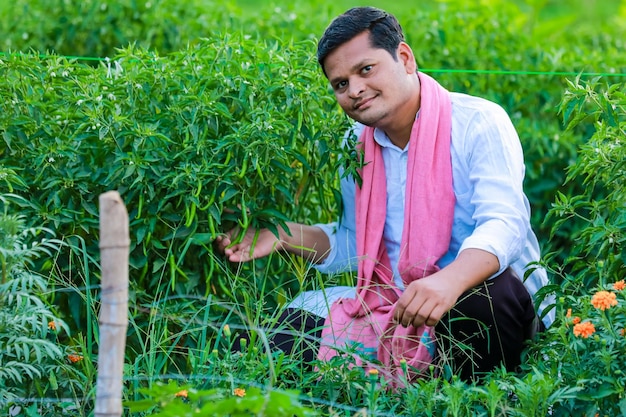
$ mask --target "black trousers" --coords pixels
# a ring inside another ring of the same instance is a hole
[[[485,282],[463,294],[455,305],[440,321],[435,328],[438,344],[438,353],[436,361],[444,375],[455,374],[466,381],[479,379],[481,375],[503,364],[508,371],[514,371],[521,362],[521,355],[526,341],[533,338],[536,333],[543,330],[543,325],[536,315],[531,296],[515,273],[509,268],[499,276]],[[277,321],[278,326],[270,332],[271,344],[289,354],[301,354],[304,361],[309,363],[315,359],[319,345],[324,318],[298,309],[286,309]]]
[[[510,267],[500,275],[464,293],[453,307],[434,328],[438,343],[438,362],[442,367],[444,374],[450,371],[466,381],[478,379],[485,373],[503,364],[508,371],[513,371],[521,364],[521,355],[527,341],[531,339],[539,332],[544,330],[543,324],[536,315],[532,298],[523,284]]]

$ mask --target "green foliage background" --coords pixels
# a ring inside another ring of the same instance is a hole
[[[314,59],[315,39],[342,5],[321,3],[263,6],[253,13],[229,3],[201,1],[105,2],[58,0],[54,2],[19,1],[4,11],[0,26],[7,54],[2,65],[2,122],[5,148],[0,154],[4,168],[15,171],[17,188],[30,195],[32,213],[52,223],[63,236],[79,235],[92,247],[97,221],[96,195],[105,189],[120,189],[132,215],[134,281],[142,289],[156,286],[155,272],[168,264],[171,284],[184,292],[219,285],[209,243],[226,221],[268,226],[288,219],[311,222],[332,220],[337,207],[333,195],[339,142],[346,120],[342,119]],[[542,223],[559,189],[568,194],[579,193],[582,186],[574,181],[563,187],[566,167],[575,161],[577,148],[593,132],[587,124],[566,132],[555,112],[568,78],[578,73],[625,73],[622,8],[593,29],[581,25],[574,36],[567,28],[578,20],[560,18],[543,23],[536,19],[550,7],[545,1],[525,4],[493,0],[489,1],[433,3],[423,9],[404,5],[395,7],[422,70],[431,72],[449,89],[487,97],[503,105],[514,120],[525,150],[527,169],[526,189],[533,207],[533,222],[543,244],[547,245],[551,225]],[[37,53],[53,52],[53,57],[20,56],[11,50]],[[97,61],[61,57],[111,58]]]
[[[251,4],[204,0],[170,1],[17,0],[0,5],[0,144],[0,193],[17,193],[27,199],[16,204],[31,226],[47,225],[67,243],[56,258],[39,261],[38,268],[76,291],[58,292],[53,302],[74,333],[96,337],[93,283],[98,283],[98,194],[110,189],[119,190],[129,209],[131,232],[131,295],[134,308],[129,338],[129,367],[147,375],[194,370],[208,359],[212,343],[219,344],[219,325],[217,339],[207,334],[207,322],[259,323],[299,289],[318,286],[321,280],[347,281],[350,277],[321,277],[297,260],[280,256],[241,266],[230,265],[214,252],[211,243],[217,233],[235,225],[279,227],[286,219],[310,223],[334,221],[340,208],[337,203],[338,167],[352,161],[350,152],[339,147],[348,122],[339,109],[315,60],[316,41],[331,18],[353,4],[346,1]],[[457,0],[415,5],[405,3],[388,6],[402,24],[422,70],[431,73],[448,89],[486,97],[503,105],[512,118],[524,147],[527,171],[526,190],[533,209],[532,221],[552,272],[552,291],[569,296],[624,276],[624,220],[622,186],[612,190],[610,185],[623,183],[623,139],[623,78],[626,73],[626,6],[623,1],[599,2],[582,14],[565,14],[557,2],[486,0],[478,2]],[[154,311],[176,318],[162,323],[153,319]],[[604,176],[593,175],[608,166],[616,167]],[[86,342],[87,358],[94,353]],[[602,160],[592,150],[601,149]]]

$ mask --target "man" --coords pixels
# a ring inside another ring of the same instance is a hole
[[[357,288],[333,288],[301,294],[290,304],[286,318],[307,329],[325,323],[318,357],[323,360],[350,350],[364,366],[379,366],[392,377],[409,367],[419,373],[432,363],[445,364],[467,381],[502,364],[511,371],[519,364],[524,342],[543,327],[535,313],[531,296],[548,281],[544,270],[535,268],[523,285],[521,280],[529,263],[539,259],[538,243],[529,223],[529,205],[522,188],[524,168],[521,146],[513,125],[502,108],[484,99],[446,91],[434,79],[418,71],[413,53],[395,17],[371,6],[350,9],[331,22],[318,44],[318,60],[342,109],[356,122],[351,133],[356,134],[366,162],[360,173],[362,186],[351,177],[341,180],[344,211],[341,221],[330,225],[305,225],[290,223],[288,232],[281,230],[278,238],[267,230],[248,230],[242,242],[232,244],[230,231],[218,239],[218,246],[232,262],[248,261],[281,249],[308,258],[322,273],[358,269]],[[549,325],[553,317],[546,315],[543,324]],[[250,247],[257,233],[256,245]]]

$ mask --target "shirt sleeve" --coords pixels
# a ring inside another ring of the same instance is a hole
[[[338,273],[356,270],[358,265],[356,253],[355,209],[355,180],[351,177],[346,177],[341,180],[341,190],[343,205],[342,215],[340,221],[329,224],[316,224],[327,234],[330,244],[330,250],[327,256],[323,262],[312,266],[322,273]]]
[[[456,203],[465,205],[474,225],[472,232],[463,240],[459,252],[470,247],[488,251],[499,259],[500,269],[496,275],[502,272],[519,258],[523,250],[530,225],[528,203],[523,191],[523,180],[525,170],[521,145],[516,131],[509,117],[501,107],[493,103],[489,103],[476,111],[468,121],[463,148],[465,169],[469,192],[457,197],[462,201]]]

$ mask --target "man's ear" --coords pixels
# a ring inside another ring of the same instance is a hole
[[[417,64],[412,50],[409,45],[405,42],[400,42],[397,51],[397,55],[398,59],[404,66],[408,74],[414,74],[417,70]]]

